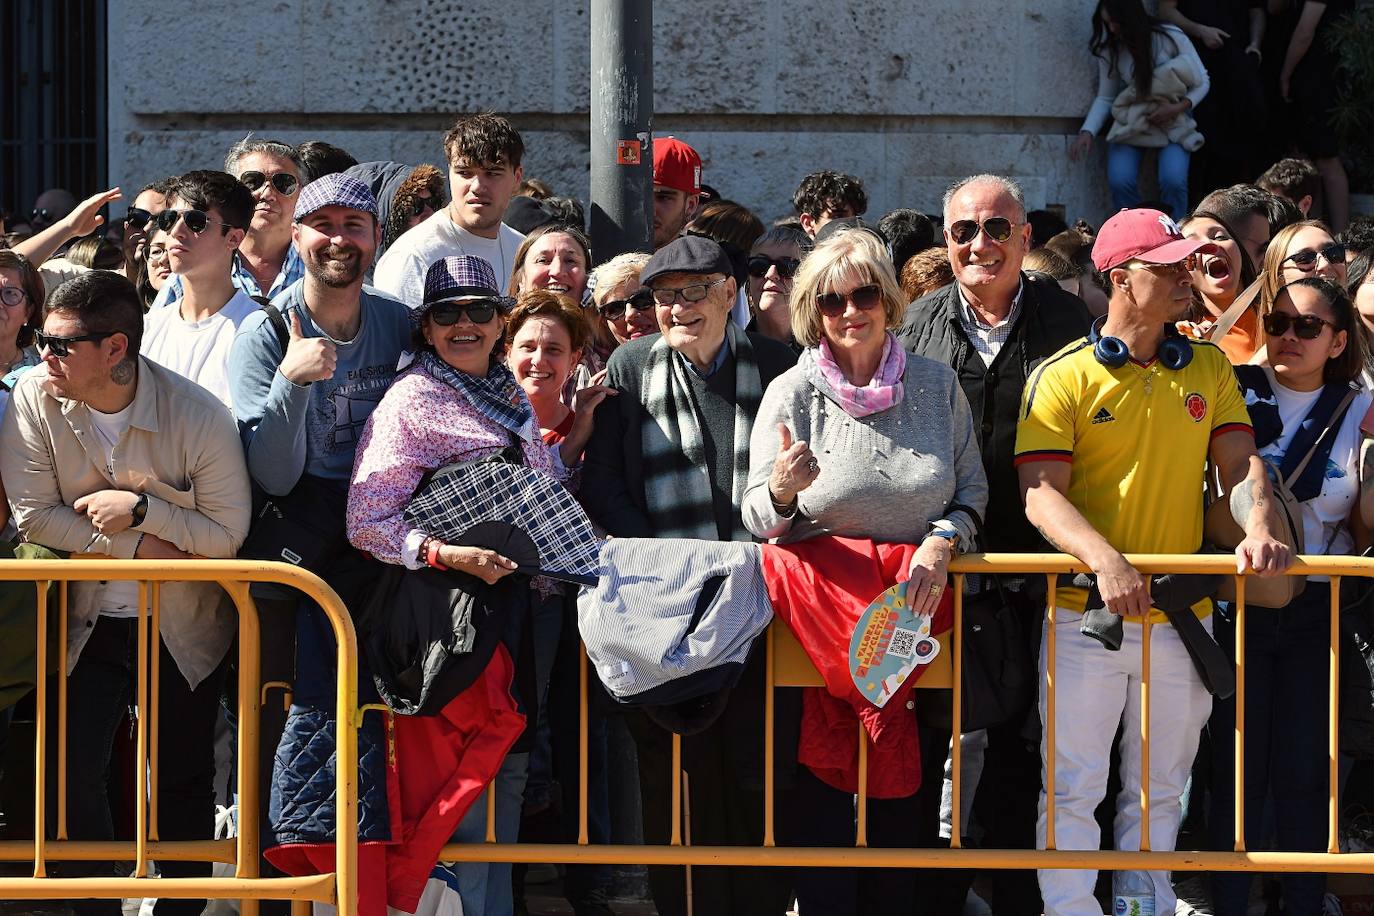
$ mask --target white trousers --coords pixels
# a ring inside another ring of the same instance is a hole
[[[1140,839],[1142,625],[1127,621],[1121,650],[1113,653],[1079,631],[1081,615],[1059,608],[1056,613],[1055,840],[1058,849],[1093,850],[1100,848],[1101,832],[1093,812],[1106,793],[1112,743],[1123,720],[1124,730],[1120,747],[1122,789],[1116,803],[1114,849],[1138,851]],[[1182,814],[1181,799],[1195,757],[1201,730],[1211,712],[1211,698],[1201,682],[1177,633],[1167,623],[1152,626],[1150,670],[1150,849],[1174,850]],[[1103,916],[1093,892],[1097,874],[1094,870],[1039,870],[1038,875],[1046,916]],[[1173,914],[1177,900],[1166,871],[1152,872],[1156,914]],[[1042,636],[1039,708],[1043,724],[1046,717],[1047,638]],[[1038,847],[1046,848],[1046,794],[1042,789],[1038,823]],[[1042,737],[1042,776],[1048,741]]]

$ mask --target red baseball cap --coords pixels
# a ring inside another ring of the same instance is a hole
[[[1179,262],[1195,252],[1215,250],[1216,246],[1209,242],[1185,238],[1172,218],[1161,211],[1150,209],[1123,209],[1106,221],[1098,231],[1092,250],[1093,263],[1099,271],[1106,271],[1132,260],[1139,260],[1154,264],[1167,264]]]
[[[653,139],[653,184],[678,190],[690,195],[698,195],[701,191],[702,164],[700,156],[692,147],[672,136]]]

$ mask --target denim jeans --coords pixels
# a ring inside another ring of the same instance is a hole
[[[100,616],[68,681],[67,762],[67,828],[71,839],[110,840],[115,838],[110,794],[128,789],[109,785],[108,774],[116,727],[136,696],[137,619]],[[214,831],[214,732],[227,664],[225,660],[192,690],[168,651],[159,641],[158,821],[159,837],[164,840],[211,839]],[[210,863],[159,861],[159,872],[166,877],[209,877]],[[115,875],[115,862],[73,862],[62,864],[62,876]],[[155,905],[158,916],[201,913],[206,901],[162,899]],[[120,901],[72,901],[73,909],[80,914],[120,914]],[[47,829],[51,835],[56,829],[56,791],[48,791]],[[57,723],[56,684],[49,691],[49,722]],[[49,756],[48,786],[56,787],[56,753]]]
[[[546,598],[535,598],[532,609],[532,635],[538,715],[531,736],[528,771],[524,794],[527,806],[532,809],[543,809],[552,804],[553,779],[553,754],[548,703],[551,678],[558,652],[562,627],[565,596],[559,594]]]
[[[462,862],[452,866],[459,880],[459,891],[464,914],[480,914],[484,916],[512,916],[514,905],[510,863]],[[529,761],[529,753],[513,753],[507,755],[493,783],[496,793],[496,839],[498,843],[513,843],[518,840],[523,794]],[[490,784],[472,805],[452,836],[452,842],[478,844],[485,842],[486,835],[487,793],[492,788]]]
[[[1160,199],[1167,205],[1166,209],[1176,221],[1188,215],[1188,178],[1190,154],[1175,142],[1158,151],[1158,179]],[[1142,202],[1138,188],[1138,179],[1141,163],[1145,152],[1143,148],[1124,144],[1108,143],[1107,170],[1114,209],[1137,207]]]
[[[1326,848],[1328,777],[1329,584],[1310,581],[1301,595],[1283,609],[1247,607],[1245,626],[1245,840],[1247,851],[1264,849],[1267,802],[1272,799],[1278,849],[1293,851],[1322,851]],[[1209,725],[1213,750],[1214,783],[1209,821],[1213,848],[1230,851],[1233,847],[1235,698],[1216,701]],[[1315,916],[1322,912],[1325,875],[1285,874],[1280,877],[1287,916]],[[1215,916],[1245,916],[1252,874],[1226,871],[1211,876]],[[1214,621],[1216,638],[1231,659],[1235,658],[1235,614],[1233,606],[1222,602]]]

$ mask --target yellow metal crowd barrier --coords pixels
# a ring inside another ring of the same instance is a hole
[[[345,606],[319,578],[286,564],[205,560],[171,562],[82,560],[0,562],[0,581],[34,580],[39,596],[37,671],[46,671],[48,655],[66,645],[65,612],[68,582],[118,579],[139,581],[142,608],[137,676],[138,721],[137,834],[133,842],[95,843],[66,839],[64,767],[58,766],[57,824],[45,824],[47,735],[45,678],[38,677],[34,840],[0,843],[0,861],[33,863],[33,877],[0,879],[0,899],[155,897],[241,899],[245,916],[255,916],[258,899],[290,899],[297,909],[313,900],[338,906],[340,916],[353,916],[357,898],[357,732],[363,711],[357,707],[357,641]],[[1331,576],[1330,684],[1328,842],[1326,852],[1249,852],[1244,843],[1244,578],[1238,580],[1234,848],[1232,852],[1056,850],[1051,792],[1047,850],[960,848],[960,791],[961,651],[942,652],[919,686],[953,688],[953,838],[950,849],[868,848],[866,841],[866,734],[857,732],[860,780],[855,846],[787,848],[776,844],[774,771],[775,687],[821,686],[820,677],[785,626],[774,624],[767,634],[767,689],[763,735],[765,782],[763,846],[759,847],[691,846],[679,738],[673,738],[670,842],[666,845],[590,845],[587,826],[588,665],[581,664],[577,844],[496,844],[493,792],[487,792],[487,842],[445,846],[441,858],[447,861],[544,862],[598,864],[900,867],[1021,869],[1055,868],[1374,873],[1374,854],[1339,852],[1336,789],[1338,783],[1339,583],[1342,576],[1374,577],[1374,560],[1351,557],[1303,557],[1288,574]],[[270,775],[257,779],[259,690],[257,613],[247,585],[258,582],[294,586],[325,610],[337,640],[337,794],[340,825],[334,873],[300,878],[259,878],[258,797]],[[158,632],[160,582],[215,581],[224,587],[239,610],[238,740],[239,836],[233,840],[159,841],[156,831],[157,653],[149,653],[148,634]],[[1046,554],[969,555],[955,561],[954,634],[962,632],[962,583],[969,574],[1046,575],[1048,583],[1046,615],[1054,624],[1058,575],[1088,571],[1073,557]],[[1140,572],[1235,574],[1234,558],[1226,555],[1127,556]],[[48,860],[133,860],[132,878],[47,878]],[[150,878],[148,864],[156,859],[233,862],[233,878]],[[1053,784],[1055,699],[1054,626],[1047,635],[1048,783]],[[1148,772],[1150,639],[1145,638],[1140,693],[1144,772]],[[50,581],[59,585],[58,648],[48,646],[43,599]],[[59,677],[56,753],[65,762],[66,688]],[[1142,822],[1148,823],[1149,779],[1141,787]]]
[[[352,916],[357,895],[357,731],[362,716],[357,703],[358,666],[356,640],[350,616],[339,597],[317,576],[287,564],[232,560],[180,560],[171,562],[75,557],[70,560],[0,561],[0,581],[34,581],[38,596],[34,816],[34,840],[0,843],[0,862],[33,862],[32,878],[0,877],[0,899],[158,898],[242,899],[242,916],[256,916],[258,899],[272,899],[339,904],[341,916]],[[257,774],[260,698],[258,613],[249,593],[250,583],[271,583],[295,588],[319,604],[330,621],[337,644],[337,804],[339,823],[335,872],[315,876],[260,878],[259,793],[267,784]],[[158,839],[158,655],[148,634],[159,632],[161,582],[217,581],[231,598],[238,611],[238,837],[229,840],[163,841]],[[68,839],[66,813],[66,678],[57,678],[56,787],[47,786],[48,733],[46,676],[51,652],[63,659],[67,637],[68,583],[95,580],[138,580],[140,607],[135,701],[138,709],[136,738],[135,841],[95,842]],[[133,862],[133,876],[125,878],[56,878],[47,876],[49,860],[112,860]],[[233,878],[150,878],[149,863],[158,859],[234,863]],[[57,584],[56,646],[48,645],[48,584]],[[49,791],[57,792],[56,824],[49,824],[44,816]]]
[[[1033,869],[1139,869],[1189,871],[1345,872],[1374,873],[1374,853],[1340,853],[1337,843],[1337,733],[1339,666],[1339,581],[1342,576],[1374,577],[1374,558],[1312,556],[1298,559],[1288,574],[1331,576],[1332,606],[1330,663],[1329,834],[1327,852],[1247,852],[1243,840],[1243,746],[1245,577],[1239,577],[1237,611],[1236,823],[1234,852],[1150,851],[1144,830],[1144,851],[1056,850],[1053,827],[1053,792],[1049,796],[1050,831],[1046,850],[960,848],[960,743],[962,652],[941,653],[917,686],[953,689],[952,837],[950,849],[870,848],[866,842],[866,766],[868,743],[864,729],[858,728],[859,780],[855,846],[839,847],[782,847],[775,843],[774,688],[824,685],[786,626],[776,622],[768,631],[767,683],[763,745],[765,764],[763,847],[694,846],[685,840],[680,738],[673,738],[670,843],[666,845],[589,845],[587,829],[587,664],[581,666],[581,720],[579,740],[578,844],[496,844],[494,834],[494,793],[487,792],[487,839],[483,844],[451,844],[442,850],[445,861],[546,862],[600,864]],[[961,633],[963,577],[972,574],[1046,575],[1048,584],[1046,615],[1053,624],[1059,575],[1091,571],[1078,560],[1061,554],[973,554],[955,560],[950,567],[956,578],[953,633]],[[1135,567],[1144,574],[1181,573],[1235,574],[1235,558],[1229,555],[1127,555]],[[1053,785],[1054,733],[1054,626],[1048,629],[1048,783]],[[1149,638],[1145,638],[1141,692],[1143,753],[1142,772],[1148,772]],[[1148,823],[1149,779],[1142,783],[1142,823]]]

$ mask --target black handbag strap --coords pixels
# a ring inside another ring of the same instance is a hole
[[[261,308],[272,327],[284,355],[289,345],[290,337],[290,330],[280,309],[270,303],[263,303]]]
[[[1316,469],[1320,472],[1314,488],[1304,474],[1319,452],[1329,455],[1334,435],[1358,392],[1347,385],[1327,384],[1291,442],[1280,467],[1280,474],[1289,488],[1300,501],[1312,498],[1320,491],[1320,482],[1325,473],[1325,460],[1318,461]],[[1300,490],[1313,490],[1305,496],[1298,494]]]

